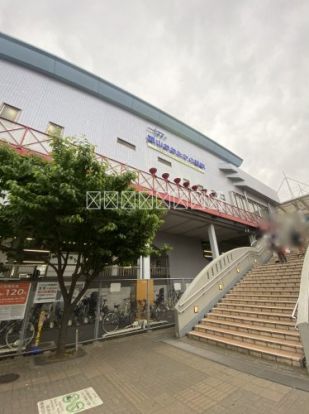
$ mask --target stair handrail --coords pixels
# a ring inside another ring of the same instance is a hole
[[[238,267],[244,259],[246,259],[250,253],[256,255],[260,255],[263,251],[267,249],[267,242],[262,238],[256,245],[256,247],[242,247],[233,249],[219,256],[205,267],[193,280],[180,299],[175,306],[176,311],[183,313],[188,307],[192,306],[192,303],[202,296],[208,290],[215,284],[218,283],[218,279],[233,267]],[[210,279],[210,273],[212,276]]]
[[[294,319],[296,319],[296,312],[297,314],[299,300],[298,299],[294,307],[291,317]]]
[[[298,328],[300,335],[302,344],[304,348],[304,353],[306,358],[307,364],[307,370],[309,371],[309,316],[309,246],[308,246],[305,254],[302,268],[300,286],[298,301],[297,300],[298,306],[296,327]]]
[[[309,245],[305,254],[302,268],[300,286],[299,295],[297,303],[298,303],[297,326],[303,323],[309,323]]]
[[[268,247],[267,239],[262,238],[254,247],[243,247],[234,249],[223,254],[214,260],[203,269],[193,280],[178,302],[175,307],[175,330],[176,336],[181,337],[190,331],[218,302],[256,263],[264,263],[273,255]]]

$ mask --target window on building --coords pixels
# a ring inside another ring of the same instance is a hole
[[[0,117],[1,117],[13,122],[17,120],[19,115],[21,111],[20,109],[5,103],[3,103],[0,110]]]
[[[49,122],[47,128],[46,133],[51,136],[61,136],[63,132],[64,128],[64,127],[61,126],[52,122]]]
[[[238,193],[234,193],[234,197],[236,202],[236,205],[240,208],[242,208],[258,215],[268,217],[269,213],[268,207],[265,206],[257,202]]]
[[[136,146],[133,144],[129,142],[118,137],[117,139],[117,143],[121,144],[121,145],[125,146],[130,149],[135,150],[136,150]]]
[[[159,157],[157,158],[159,162],[167,166],[171,167],[172,165],[173,164],[169,161],[164,159],[164,158]]]

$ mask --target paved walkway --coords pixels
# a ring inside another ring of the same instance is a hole
[[[171,413],[180,414],[184,413],[223,414],[302,414],[309,413],[309,393],[278,384],[237,371],[162,342],[163,337],[167,337],[169,332],[165,329],[161,331],[113,340],[85,347],[88,355],[71,361],[44,366],[35,366],[31,357],[0,361],[0,374],[14,372],[20,374],[20,378],[13,383],[0,385],[0,414],[37,414],[37,401],[44,400],[92,386],[105,404],[87,411],[93,413],[133,413],[166,414]]]

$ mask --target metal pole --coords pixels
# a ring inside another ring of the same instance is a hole
[[[25,333],[30,320],[30,317],[31,309],[33,305],[35,294],[38,283],[37,266],[35,266],[34,269],[33,274],[33,278],[31,282],[30,291],[29,293],[25,311],[24,319],[23,320],[19,338],[18,351],[17,349],[18,354],[22,354],[23,349],[24,339]]]
[[[284,171],[283,172],[284,178],[287,184],[289,191],[291,195],[291,198],[294,198],[294,194],[291,187],[287,177]]]
[[[75,351],[77,354],[78,350],[79,334],[79,330],[77,328],[75,331]]]
[[[96,310],[95,329],[94,334],[95,340],[97,340],[99,336],[99,326],[100,322],[101,306],[101,302],[102,300],[101,295],[102,285],[102,281],[100,281],[98,291],[98,296]]]
[[[148,279],[147,281],[146,279],[147,285],[147,331],[151,330],[150,327],[150,306],[149,291],[149,287],[150,279]]]

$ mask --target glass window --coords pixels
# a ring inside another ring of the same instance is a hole
[[[133,144],[118,137],[117,139],[117,143],[121,144],[122,145],[127,147],[128,148],[133,149],[131,150],[136,150],[136,146]]]
[[[62,135],[64,128],[61,126],[52,122],[49,122],[48,125],[46,132],[48,135],[55,136]]]
[[[21,110],[13,106],[3,103],[0,110],[0,117],[4,118],[10,121],[16,121],[21,111]]]
[[[167,166],[171,167],[172,165],[173,164],[169,161],[164,159],[164,158],[159,157],[157,158],[159,162]]]

